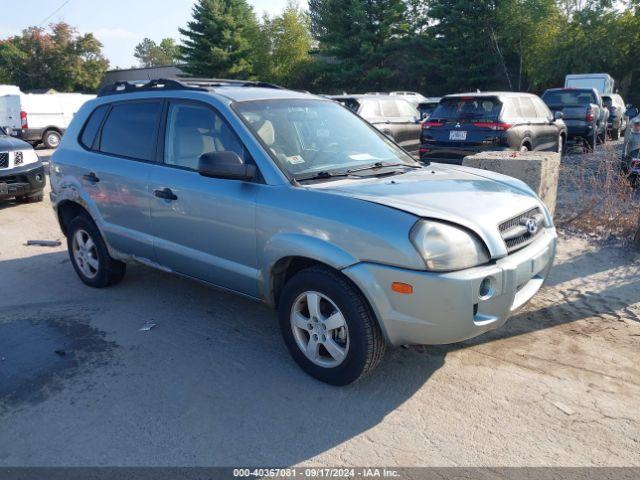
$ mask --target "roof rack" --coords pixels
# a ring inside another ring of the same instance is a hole
[[[207,78],[185,77],[179,77],[178,81],[186,85],[190,85],[206,87],[227,86],[257,87],[264,88],[282,89],[283,87],[271,83],[260,81],[233,79]]]
[[[206,91],[206,89],[188,85],[175,79],[168,79],[163,78],[144,81],[133,82],[125,81],[118,81],[112,84],[105,85],[98,93],[97,96],[99,97],[118,94],[149,91],[166,90],[185,90]]]
[[[224,79],[191,78],[186,77],[177,79],[169,79],[165,78],[136,81],[118,81],[112,84],[105,85],[98,93],[97,97],[119,94],[149,91],[168,90],[178,90],[207,91],[208,88],[227,86],[257,87],[266,88],[283,89],[279,86],[265,82],[245,80]]]

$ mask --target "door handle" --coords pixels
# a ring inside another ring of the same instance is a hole
[[[159,198],[172,201],[177,200],[178,198],[172,191],[170,188],[163,188],[165,189],[158,190],[154,190],[154,195]]]
[[[93,171],[88,174],[84,174],[82,178],[87,181],[91,183],[96,183],[100,181],[100,180]]]

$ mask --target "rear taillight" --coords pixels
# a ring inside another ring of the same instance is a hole
[[[25,111],[21,111],[20,114],[21,124],[21,128],[24,129],[28,129],[28,125],[27,114]]]
[[[441,127],[444,125],[444,122],[434,121],[426,121],[422,123],[422,127],[423,129],[427,129]]]
[[[592,109],[591,107],[587,109],[585,121],[592,122],[594,118]]]
[[[485,128],[490,129],[496,131],[505,131],[512,127],[512,125],[507,123],[501,122],[473,122],[473,125],[478,128]]]

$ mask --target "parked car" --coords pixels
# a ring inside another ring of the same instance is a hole
[[[42,193],[46,182],[43,165],[33,149],[29,144],[21,140],[10,137],[4,129],[0,126],[0,200],[5,200],[14,197],[19,202],[32,202],[41,201],[43,197]]]
[[[420,147],[420,114],[410,103],[398,97],[392,97],[388,95],[370,95],[332,96],[333,99],[355,112],[397,143],[411,154],[417,155]]]
[[[428,118],[438,105],[440,101],[440,97],[432,97],[418,104],[417,109],[419,111],[421,120],[425,120]]]
[[[309,374],[325,382],[341,385],[353,382],[376,367],[388,345],[455,343],[497,328],[534,296],[549,274],[555,254],[556,234],[550,214],[532,190],[519,180],[488,171],[441,165],[423,166],[375,128],[335,102],[323,98],[253,82],[221,81],[188,84],[161,79],[138,87],[128,84],[109,87],[79,110],[51,161],[52,204],[67,242],[71,263],[81,280],[91,287],[106,287],[122,280],[129,260],[215,285],[277,308],[282,335],[292,357]]]
[[[588,144],[593,151],[598,140],[603,143],[606,141],[606,132],[609,113],[598,91],[592,88],[555,88],[544,91],[542,99],[554,113],[560,111],[568,129],[568,139],[584,139]]]
[[[4,127],[10,134],[30,143],[35,146],[41,143],[47,148],[55,148],[59,145],[60,140],[73,116],[86,101],[95,98],[95,95],[87,95],[76,93],[63,93],[29,94],[15,92],[0,96],[0,126]]]
[[[639,177],[640,179],[640,120],[638,108],[629,105],[625,113],[630,119],[629,126],[625,132],[623,148],[621,158],[621,169],[622,173],[628,176],[636,186],[640,184]]]
[[[541,150],[562,152],[567,134],[566,127],[560,115],[554,116],[538,97],[529,93],[506,92],[484,92],[449,95],[445,96],[427,120],[423,124],[420,152],[420,159],[427,162],[434,161],[444,163],[461,164],[465,156],[484,151],[514,150],[519,151]]]
[[[608,133],[613,140],[618,140],[622,133],[623,135],[626,130],[629,118],[625,116],[626,106],[625,102],[619,94],[607,94],[602,96],[604,106],[608,109],[609,113],[607,128]]]
[[[588,73],[584,74],[572,74],[566,75],[564,87],[569,88],[589,89],[592,88],[599,92],[601,95],[606,94],[610,94],[614,92],[614,87],[615,81],[609,74],[603,73]]]
[[[406,100],[412,104],[412,105],[416,106],[420,103],[428,100],[428,98],[417,92],[407,91],[393,91],[388,94],[391,96],[398,96]]]

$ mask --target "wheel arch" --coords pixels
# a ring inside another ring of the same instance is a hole
[[[299,271],[313,265],[321,265],[339,272],[342,269],[359,262],[357,258],[325,240],[303,234],[293,233],[285,233],[276,235],[267,243],[265,247],[260,275],[261,279],[261,293],[267,304],[276,307],[281,290],[286,281]]]
[[[87,208],[75,201],[66,199],[68,200],[62,200],[57,206],[57,216],[60,227],[64,235],[67,236],[68,232],[68,227],[71,221],[76,217],[80,215],[84,215],[95,223],[95,221]]]

